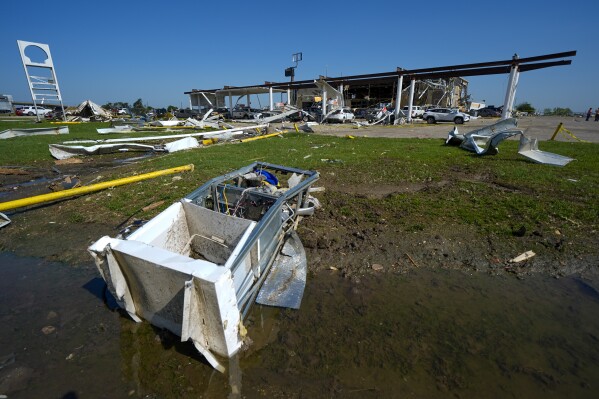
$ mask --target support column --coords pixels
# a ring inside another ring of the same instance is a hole
[[[413,101],[415,89],[415,78],[413,77],[411,78],[410,89],[409,99],[408,108],[408,113],[407,118],[408,122],[412,123],[412,113]]]
[[[513,88],[510,100],[510,104],[509,106],[510,112],[514,109],[514,105],[517,87],[519,81],[519,77],[520,73],[518,69],[517,71],[514,80]]]
[[[274,110],[273,101],[273,89],[271,85],[269,88],[269,110],[272,111]]]
[[[289,87],[287,90],[287,105],[292,105],[291,100],[292,102],[291,95],[291,91]]]
[[[505,97],[501,119],[501,120],[505,120],[511,116],[511,103],[513,102],[512,98],[515,94],[515,87],[517,83],[518,65],[514,62],[512,65],[508,81],[508,84]],[[518,57],[516,53],[513,57],[513,60],[516,61]]]
[[[246,96],[246,102],[247,108],[251,108],[250,96],[248,93]]]
[[[228,92],[229,100],[229,118],[232,119],[233,107],[232,99],[232,95],[231,92]]]
[[[396,95],[395,112],[395,118],[394,123],[395,125],[399,124],[399,115],[401,108],[401,99],[403,80],[403,75],[400,75],[398,79]]]
[[[345,85],[341,84],[338,89],[341,94],[341,98],[339,99],[338,103],[340,107],[344,107],[345,106],[344,97],[344,86]]]
[[[327,93],[326,89],[323,88],[322,93],[322,116],[326,115],[327,111]]]

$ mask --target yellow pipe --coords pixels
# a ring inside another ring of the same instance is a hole
[[[242,142],[246,142],[258,140],[282,135],[284,133],[286,133],[286,131],[282,131],[284,132],[279,132],[270,134],[252,137],[245,139],[239,140]]]
[[[104,189],[132,183],[140,181],[165,175],[187,171],[193,171],[194,165],[190,164],[182,166],[148,173],[114,180],[88,186],[75,188],[52,193],[35,196],[17,200],[0,203],[0,211],[2,211],[42,203],[72,196],[86,194]]]

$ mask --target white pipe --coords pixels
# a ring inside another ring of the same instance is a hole
[[[411,81],[410,86],[410,90],[408,108],[407,122],[412,122],[412,113],[413,101],[415,89],[415,78],[412,78]]]
[[[515,80],[518,68],[517,65],[513,65],[511,69],[508,81],[508,84],[504,101],[502,114],[501,119],[503,120],[509,118],[511,113],[510,106],[511,98]]]
[[[287,104],[290,105],[291,105],[291,91],[289,87],[287,90]]]
[[[517,87],[519,80],[520,73],[519,70],[518,70],[515,75],[513,87],[511,95],[509,109],[510,109],[510,113],[511,115],[511,111],[514,109],[514,105]]]
[[[269,110],[272,111],[274,110],[273,101],[273,89],[271,85],[269,88]]]
[[[399,113],[401,109],[401,97],[403,81],[403,75],[400,75],[398,79],[396,95],[395,117],[394,125],[399,123]]]
[[[326,115],[327,111],[327,92],[323,85],[322,96],[322,116]]]

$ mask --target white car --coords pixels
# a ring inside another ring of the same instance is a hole
[[[352,121],[355,119],[355,115],[353,113],[350,109],[342,108],[344,109],[340,109],[336,110],[328,116],[327,120],[330,122],[337,122],[344,123],[347,121]]]
[[[412,118],[420,118],[424,114],[424,110],[419,106],[412,106]],[[403,113],[406,115],[408,115],[409,106],[404,106],[402,109]]]
[[[52,109],[49,109],[38,106],[37,107],[33,106],[25,106],[18,110],[17,114],[20,115],[26,115],[31,116],[36,115],[36,113],[41,116],[45,116],[47,114],[53,111]]]
[[[456,124],[462,124],[470,120],[470,116],[455,109],[445,108],[434,108],[426,110],[422,117],[427,123],[432,124],[438,122],[453,122]]]

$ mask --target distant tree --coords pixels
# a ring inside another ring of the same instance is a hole
[[[143,102],[141,98],[138,98],[133,104],[132,110],[135,114],[140,115],[145,113],[146,112],[146,108],[143,104]]]
[[[531,104],[527,102],[524,102],[516,106],[516,110],[520,112],[525,112],[529,114],[534,114],[536,110],[535,109]]]
[[[170,105],[166,108],[168,112],[171,112],[178,109],[179,108],[173,105]]]
[[[570,116],[574,114],[570,108],[563,108],[557,107],[552,109],[548,108],[545,108],[543,112],[544,115],[565,116]]]
[[[573,113],[570,108],[560,108],[558,107],[553,109],[553,113],[551,114],[558,116],[569,116],[573,114]]]
[[[111,109],[115,108],[113,104],[109,102],[101,106],[103,108],[107,110],[111,110]]]

